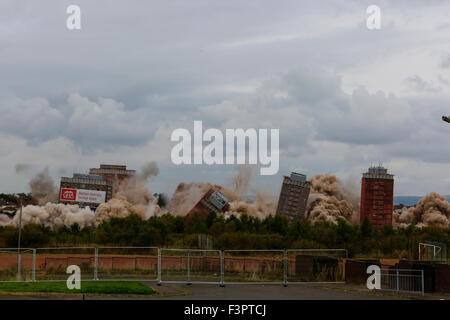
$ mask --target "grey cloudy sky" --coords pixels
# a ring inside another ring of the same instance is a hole
[[[342,179],[359,182],[361,173],[372,163],[382,162],[396,176],[395,191],[396,195],[421,195],[433,191],[450,195],[449,144],[450,126],[439,119],[444,114],[450,114],[450,1],[352,1],[248,0],[92,1],[82,0],[60,1],[2,0],[0,4],[0,192],[27,192],[27,181],[38,170],[48,166],[56,180],[63,173],[82,172],[101,163],[124,163],[139,170],[147,161],[158,161],[161,174],[150,183],[151,190],[171,193],[178,182],[203,181],[226,184],[236,169],[232,166],[174,166],[170,160],[172,130],[179,127],[192,129],[194,120],[202,120],[204,128],[280,128],[280,172],[274,176],[258,176],[259,170],[254,170],[253,187],[278,194],[282,176],[295,169],[310,175],[318,173],[334,173]],[[66,7],[71,4],[80,5],[82,13],[82,30],[70,31],[66,29]],[[372,31],[366,28],[366,7],[372,3],[381,7],[382,30]],[[19,163],[32,165],[19,176],[14,168]]]

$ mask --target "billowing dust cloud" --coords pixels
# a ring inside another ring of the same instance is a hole
[[[159,170],[157,166],[156,162],[150,162],[143,167],[139,176],[137,177],[142,181],[148,181],[151,177],[156,176],[159,174]]]
[[[158,175],[159,171],[155,162],[151,162],[143,167],[142,171],[132,179],[128,179],[124,180],[115,182],[115,193],[112,197],[119,199],[124,199],[129,202],[135,205],[141,205],[146,206],[152,203],[157,200],[151,193],[146,184],[151,178]]]
[[[19,163],[15,165],[15,168],[16,174],[20,174],[27,173],[30,169],[30,165],[22,163]]]
[[[58,190],[52,178],[49,173],[49,169],[46,168],[36,174],[36,176],[29,181],[29,185],[32,197],[38,200],[39,205],[43,205],[49,202],[57,202],[58,198]]]
[[[241,199],[237,194],[231,190],[219,185],[215,185],[208,183],[199,182],[185,183],[181,182],[178,186],[172,198],[166,206],[166,210],[172,214],[178,216],[185,216],[196,204],[209,189],[213,188],[218,190],[222,193],[231,201],[235,201]]]
[[[201,198],[205,192],[207,192],[212,185],[205,183],[182,183],[178,184],[178,185],[172,198],[167,205],[166,208],[167,211],[176,216],[183,216],[187,214]]]
[[[153,196],[146,184],[150,179],[158,174],[159,170],[155,162],[151,162],[144,166],[140,173],[133,178],[120,181],[115,184],[115,192],[112,199],[105,203],[100,204],[96,211],[96,225],[113,217],[118,218],[125,217],[133,213],[138,215],[144,219],[146,219],[159,213],[161,209],[157,204],[157,198]]]
[[[251,181],[252,171],[250,167],[243,165],[239,165],[235,168],[237,168],[237,174],[232,178],[231,183],[234,191],[237,195],[242,196],[246,194]]]
[[[357,223],[359,216],[359,201],[358,196],[353,193],[350,187],[346,188],[346,186],[342,184],[336,176],[329,174],[318,174],[308,179],[311,184],[311,189],[307,207],[307,219],[312,222],[325,221],[337,223],[339,217],[353,223]]]
[[[113,198],[107,202],[99,205],[95,213],[88,208],[81,208],[77,205],[68,205],[57,203],[58,197],[58,190],[50,176],[48,168],[38,173],[29,183],[32,196],[39,201],[40,206],[30,205],[24,207],[22,216],[23,224],[31,223],[42,224],[57,229],[63,226],[70,226],[76,223],[82,228],[98,226],[101,222],[106,221],[114,217],[125,217],[133,213],[137,214],[146,220],[151,216],[158,214],[160,210],[156,199],[146,185],[150,178],[158,174],[158,169],[155,162],[151,162],[145,166],[139,174],[132,178],[121,181],[115,184]],[[0,217],[0,225],[5,226],[18,226],[19,215],[17,213],[12,219],[5,216]]]
[[[76,223],[82,228],[92,226],[95,220],[94,213],[88,208],[79,208],[78,205],[69,205],[52,203],[48,202],[43,206],[29,205],[23,208],[22,219],[22,224],[26,224],[30,223],[41,224],[48,226],[54,229],[57,229],[64,226],[70,226]],[[19,214],[16,214],[11,220],[4,221],[2,225],[13,226],[17,227],[19,223]],[[0,224],[2,224],[1,220]]]
[[[243,214],[263,219],[269,215],[274,215],[276,210],[276,201],[275,197],[270,195],[263,191],[255,189],[249,190],[249,187],[251,182],[252,170],[249,166],[240,165],[236,167],[237,169],[237,174],[232,179],[233,197],[226,195],[230,201],[230,207],[229,211],[225,213],[225,216],[229,216],[234,215],[239,217]],[[256,201],[249,202],[242,199],[241,197],[245,195],[250,192],[250,195],[256,196]]]
[[[183,216],[187,214],[210,188],[218,189],[230,200],[230,209],[225,213],[226,217],[233,215],[238,217],[244,214],[255,217],[262,218],[275,214],[276,206],[276,198],[272,195],[268,195],[258,190],[249,190],[251,179],[251,168],[244,166],[237,166],[237,175],[231,178],[230,188],[201,182],[185,183],[179,184],[172,198],[165,208],[161,209],[157,204],[157,199],[146,186],[147,182],[159,173],[156,163],[152,162],[144,166],[140,172],[134,178],[115,181],[113,198],[107,202],[100,205],[94,213],[87,208],[80,208],[76,205],[67,205],[54,203],[58,198],[58,190],[47,168],[38,173],[29,183],[31,193],[39,202],[40,206],[30,205],[23,208],[23,223],[40,223],[54,228],[58,228],[76,223],[82,228],[87,227],[96,227],[102,222],[115,217],[125,217],[133,213],[137,214],[145,219],[155,215],[170,213],[174,215]],[[355,191],[359,185],[348,181],[341,182],[336,176],[328,174],[318,174],[309,179],[311,186],[311,192],[308,201],[306,217],[310,222],[325,221],[337,223],[338,218],[342,218],[352,223],[359,223],[359,198]],[[401,213],[394,213],[394,226],[405,226],[411,224],[422,226],[435,225],[445,227],[450,227],[450,205],[443,196],[436,193],[430,193],[420,200],[415,207],[404,208]],[[18,215],[12,218],[0,214],[0,225],[18,226]],[[243,200],[244,195],[251,195],[256,196],[256,200],[252,202]]]
[[[248,190],[251,178],[251,168],[244,166],[237,166],[237,174],[231,180],[232,190],[219,185],[215,185],[208,183],[195,182],[193,183],[180,183],[177,188],[172,198],[166,207],[167,212],[179,216],[185,216],[196,204],[209,189],[213,188],[218,190],[226,196],[230,203],[230,209],[225,214],[226,217],[233,215],[238,217],[244,214],[255,217],[264,218],[275,213],[275,199],[260,191],[251,191],[256,197],[256,201],[252,202],[244,201],[242,197]]]
[[[432,192],[424,197],[417,203],[415,207],[405,208],[402,209],[401,213],[394,212],[393,220],[394,222],[394,226],[401,227],[407,226],[413,224],[419,227],[429,226],[433,225],[443,227],[450,227],[450,206],[445,197],[439,194]]]
[[[276,202],[274,198],[261,191],[256,191],[256,201],[252,202],[243,201],[242,199],[233,201],[230,202],[230,210],[224,214],[227,216],[235,215],[235,216],[239,217],[243,214],[246,214],[250,216],[259,218],[263,219],[269,215],[274,215],[276,210]]]

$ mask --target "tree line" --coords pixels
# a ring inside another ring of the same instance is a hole
[[[0,202],[19,204],[20,204],[20,200],[21,201],[25,204],[31,203],[34,199],[32,198],[31,193],[26,194],[24,193],[10,194],[0,193]]]
[[[450,228],[428,227],[419,228],[412,226],[395,229],[389,226],[377,231],[366,218],[361,225],[353,225],[341,219],[337,224],[326,222],[317,222],[313,224],[308,221],[298,219],[291,221],[280,215],[271,216],[261,219],[245,215],[226,217],[212,213],[205,218],[198,214],[194,214],[187,217],[175,216],[168,214],[143,220],[140,216],[132,214],[124,218],[113,218],[100,224],[97,228],[81,228],[77,224],[55,230],[43,225],[31,224],[23,225],[21,243],[22,247],[103,245],[104,246],[151,246],[181,248],[198,248],[198,234],[207,235],[212,241],[214,249],[299,249],[314,248],[319,249],[344,248],[348,250],[350,256],[359,256],[393,258],[417,258],[417,249],[419,241],[428,240],[450,244]],[[0,227],[0,247],[17,247],[18,229],[13,227]]]

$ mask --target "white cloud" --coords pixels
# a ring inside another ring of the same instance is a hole
[[[80,1],[85,19],[81,32],[72,33],[65,29],[65,2],[43,1],[19,6],[15,1],[2,1],[0,9],[0,178],[2,190],[22,191],[27,182],[14,174],[15,163],[36,163],[36,167],[68,168],[67,172],[86,169],[101,162],[125,163],[137,169],[148,160],[158,160],[164,178],[159,187],[170,189],[178,182],[198,178],[220,183],[231,169],[212,167],[173,167],[169,160],[171,130],[178,127],[192,128],[192,120],[203,120],[204,127],[231,128],[279,128],[281,143],[280,175],[257,181],[278,191],[281,175],[293,169],[306,170],[309,174],[324,172],[358,176],[371,162],[383,161],[396,175],[396,192],[417,194],[429,191],[448,192],[447,179],[441,175],[450,156],[447,145],[449,127],[439,119],[441,115],[449,113],[450,75],[448,64],[450,29],[447,22],[450,3],[443,1],[381,1],[382,29],[373,33],[365,27],[366,5],[358,1],[334,1],[320,2],[286,1],[281,5],[275,1],[198,1],[188,4],[184,1],[175,1],[170,7],[165,1],[114,3],[107,1]]]
[[[149,114],[140,110],[127,111],[123,104],[112,99],[99,98],[98,102],[94,102],[76,93],[69,96],[68,101],[70,113],[68,117],[66,135],[83,146],[101,148],[122,145],[141,145],[150,139],[154,133],[155,125],[155,120],[151,118]]]
[[[50,106],[47,100],[43,98],[22,99],[10,95],[6,96],[4,95],[0,97],[0,132],[16,135],[25,138],[30,142],[38,142],[43,141],[52,137],[63,129],[64,116],[60,111]]]

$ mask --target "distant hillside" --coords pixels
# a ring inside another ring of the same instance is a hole
[[[394,205],[397,205],[402,204],[406,206],[412,206],[416,204],[422,197],[420,196],[394,196]],[[448,195],[445,196],[448,202],[450,202],[450,196]]]

